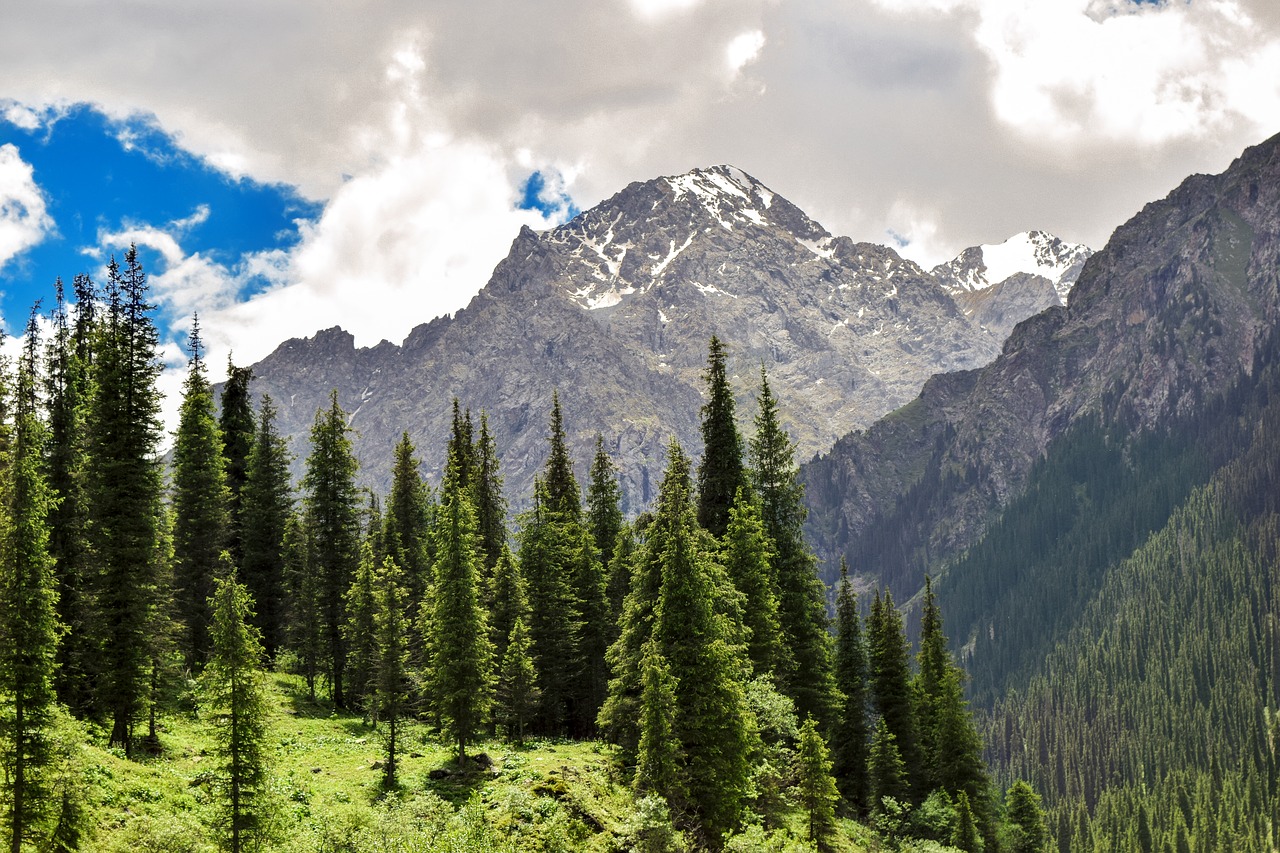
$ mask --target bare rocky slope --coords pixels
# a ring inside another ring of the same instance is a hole
[[[913,398],[930,375],[986,365],[999,351],[1001,339],[965,316],[935,276],[886,247],[835,237],[789,202],[737,168],[720,166],[635,184],[560,227],[543,233],[522,230],[482,291],[458,314],[419,326],[401,343],[356,349],[352,336],[337,328],[287,342],[254,367],[253,391],[270,393],[281,410],[281,426],[300,458],[306,455],[308,429],[333,388],[350,416],[364,483],[386,489],[392,448],[404,429],[411,433],[430,479],[438,476],[454,396],[477,415],[485,410],[502,460],[507,495],[515,507],[527,502],[533,477],[543,463],[551,389],[558,388],[580,474],[584,472],[597,428],[622,471],[624,493],[632,512],[647,504],[663,468],[666,443],[673,434],[693,454],[701,452],[698,426],[708,339],[715,333],[729,346],[731,375],[744,420],[750,418],[761,365],[766,368],[803,458],[829,448],[837,438],[870,423]]]

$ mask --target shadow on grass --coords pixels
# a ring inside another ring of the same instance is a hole
[[[422,776],[421,788],[426,791],[432,793],[456,807],[464,805],[473,795],[495,779],[487,754],[481,753],[482,758],[469,756],[465,767],[460,768],[455,758],[450,758]]]

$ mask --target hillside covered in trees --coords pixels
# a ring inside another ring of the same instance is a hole
[[[1039,850],[1047,831],[1036,794],[1021,781],[1001,801],[981,760],[981,743],[931,590],[927,593],[915,660],[892,595],[875,593],[865,622],[847,580],[838,588],[834,621],[802,530],[805,512],[793,448],[762,370],[751,436],[740,435],[721,342],[711,339],[701,420],[704,445],[698,466],[673,439],[655,502],[635,520],[623,520],[615,469],[599,440],[584,495],[566,448],[560,399],[548,389],[547,457],[527,512],[508,519],[498,452],[485,419],[454,400],[443,480],[428,485],[408,433],[392,450],[393,483],[385,496],[358,490],[347,417],[336,399],[316,413],[299,490],[289,480],[291,450],[278,435],[271,398],[249,399],[249,371],[235,367],[216,407],[195,328],[171,466],[161,462],[157,346],[143,271],[132,248],[101,288],[79,275],[70,301],[59,283],[47,341],[34,310],[19,363],[5,367],[0,442],[0,745],[5,773],[0,799],[11,849],[270,849],[379,849],[371,810],[335,839],[336,802],[381,809],[411,849],[487,849],[500,842],[521,849],[851,849],[948,844],[962,850]],[[287,758],[318,708],[379,744],[378,781],[312,807]],[[493,758],[477,748],[501,743],[511,767],[540,747],[550,751],[593,742],[629,816],[615,821],[567,805],[582,793],[563,779],[504,789],[491,783]],[[133,783],[135,766],[187,771],[201,759],[194,801]],[[532,814],[493,800],[499,790],[538,799]],[[419,771],[427,747],[443,758],[424,778]],[[554,812],[570,823],[565,833],[544,825]],[[144,803],[173,803],[170,821]],[[282,700],[300,719],[280,722]],[[469,804],[456,811],[433,790]]]

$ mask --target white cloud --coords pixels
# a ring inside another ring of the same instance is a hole
[[[47,212],[43,193],[35,181],[32,166],[23,160],[17,147],[12,144],[0,145],[0,270],[15,256],[40,242],[56,226]]]
[[[758,29],[741,33],[729,42],[725,50],[725,59],[730,70],[734,75],[741,71],[743,67],[757,59],[766,42],[764,33]]]
[[[686,11],[697,5],[702,0],[628,0],[634,13],[640,18],[646,20],[660,19],[671,15]]]

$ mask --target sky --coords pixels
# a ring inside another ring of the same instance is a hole
[[[467,305],[522,227],[551,228],[635,182],[723,163],[737,165],[798,205],[834,233],[884,244],[927,266],[1031,228],[1100,248],[1115,227],[1193,172],[1220,172],[1246,147],[1280,132],[1280,5],[1273,0],[734,0],[387,0],[377,2],[134,0],[21,0],[6,7],[0,65],[0,313],[10,334],[21,330],[34,299],[51,302],[53,280],[86,272],[101,280],[107,259],[136,242],[149,274],[168,364],[167,391],[178,387],[186,328],[197,314],[215,378],[228,359],[253,364],[286,339],[341,324],[363,345],[402,340],[414,326]]]

